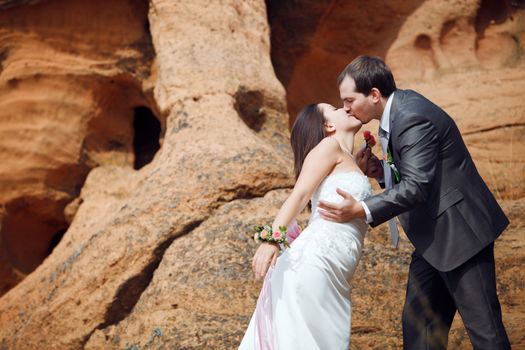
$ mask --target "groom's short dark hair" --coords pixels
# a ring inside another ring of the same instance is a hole
[[[363,93],[366,97],[370,93],[371,89],[375,87],[381,92],[382,96],[387,97],[391,95],[396,89],[396,85],[391,71],[387,65],[379,57],[362,55],[356,58],[349,64],[345,68],[340,74],[337,79],[337,85],[340,86],[345,77],[348,76],[352,78],[355,82],[356,88],[356,92]]]

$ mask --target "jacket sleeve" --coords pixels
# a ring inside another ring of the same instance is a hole
[[[420,115],[403,116],[396,124],[393,137],[393,145],[398,155],[396,166],[401,176],[401,180],[390,189],[368,199],[364,201],[370,210],[373,220],[372,227],[380,224],[404,212],[425,204],[429,196],[435,174],[439,152],[439,135],[437,129],[429,119]]]

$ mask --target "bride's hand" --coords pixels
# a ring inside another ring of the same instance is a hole
[[[264,277],[270,265],[274,266],[278,257],[279,247],[274,244],[268,243],[262,243],[258,248],[254,256],[252,263],[252,269],[254,272],[256,278]]]

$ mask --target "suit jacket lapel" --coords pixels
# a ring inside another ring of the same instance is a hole
[[[394,93],[394,97],[392,103],[390,114],[390,118],[389,122],[390,126],[390,135],[392,135],[394,121],[399,110],[401,101],[404,97],[404,90],[397,89]]]
[[[394,94],[394,95],[390,112],[390,121],[389,119],[390,128],[388,146],[390,149],[393,157],[394,163],[397,163],[398,158],[398,154],[397,149],[394,148],[395,141],[392,136],[395,128],[394,123],[400,108],[400,106],[405,95],[405,90],[397,89]]]

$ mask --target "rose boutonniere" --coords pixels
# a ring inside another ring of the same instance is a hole
[[[394,183],[399,183],[400,181],[400,174],[396,167],[394,163],[392,154],[390,148],[387,149],[387,154],[384,160],[386,161],[389,166],[392,170],[392,171],[395,181]]]

